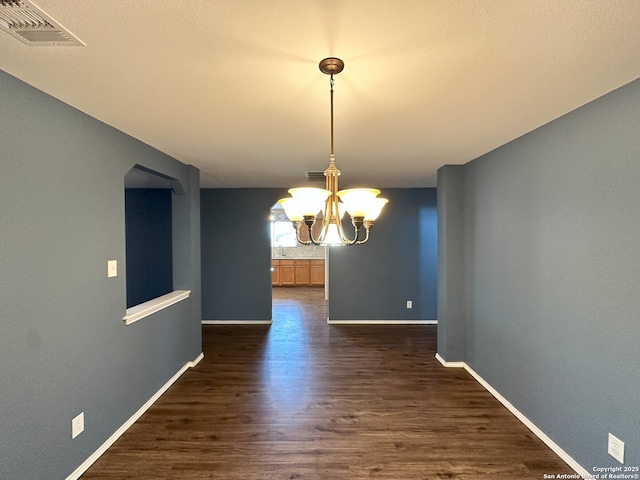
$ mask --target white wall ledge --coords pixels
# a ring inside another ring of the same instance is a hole
[[[177,290],[132,307],[126,309],[126,315],[122,318],[127,326],[141,319],[177,303],[189,297],[190,295],[190,290]]]

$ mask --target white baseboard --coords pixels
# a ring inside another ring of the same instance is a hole
[[[187,365],[189,368],[193,368],[199,364],[202,359],[203,361],[204,357],[204,353],[200,353],[200,355],[194,359],[194,360],[187,363]]]
[[[88,458],[73,472],[68,476],[66,480],[77,480],[112,444],[145,413],[161,395],[165,393],[172,384],[176,382],[181,375],[187,370],[194,367],[204,358],[204,354],[200,352],[200,355],[193,360],[188,362],[170,379],[136,412],[120,427]]]
[[[442,365],[448,368],[463,368],[466,366],[465,362],[448,362],[443,359],[437,352],[435,356],[435,357]]]
[[[437,320],[337,320],[328,318],[327,321],[328,324],[337,325],[437,325]]]
[[[540,429],[487,382],[465,362],[446,362],[437,352],[435,357],[444,367],[452,367],[463,368],[494,397],[501,403],[519,420],[528,428],[578,474],[584,478],[589,478],[592,474],[584,468]]]
[[[273,322],[273,320],[202,320],[201,323],[203,325],[271,325]]]

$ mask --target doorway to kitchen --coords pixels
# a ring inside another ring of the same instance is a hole
[[[324,289],[326,299],[326,283],[327,273],[326,248],[314,245],[303,245],[297,241],[295,228],[290,220],[286,216],[281,206],[277,203],[271,207],[271,261],[272,289],[278,289],[272,293],[272,298],[287,298],[288,292],[293,295],[295,288],[311,288]]]

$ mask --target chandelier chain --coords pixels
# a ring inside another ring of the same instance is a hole
[[[331,118],[330,127],[331,128],[330,135],[331,142],[330,149],[330,153],[332,157],[334,154],[334,119],[333,96],[334,92],[333,88],[334,84],[334,79],[332,74],[330,77],[330,114]]]

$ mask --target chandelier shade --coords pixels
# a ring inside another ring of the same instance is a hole
[[[367,213],[364,218],[365,222],[370,221],[372,222],[376,220],[380,214],[384,206],[388,203],[388,199],[379,197],[374,199],[373,199],[369,209]]]
[[[325,246],[362,244],[368,241],[371,228],[384,207],[388,203],[387,199],[379,197],[380,190],[372,188],[357,188],[338,191],[338,178],[341,173],[335,165],[334,146],[333,98],[334,74],[340,73],[344,67],[344,61],[334,57],[322,59],[319,65],[321,71],[330,76],[331,144],[329,166],[325,171],[326,189],[314,188],[293,188],[288,190],[291,197],[279,200],[279,204],[283,207],[285,213],[296,229],[298,242],[307,245],[312,244]],[[345,212],[349,213],[354,230],[352,238],[346,235],[341,221]],[[301,239],[301,231],[306,226],[308,240]],[[319,228],[314,226],[321,221]],[[314,237],[314,229],[317,233]]]
[[[299,207],[303,215],[316,215],[324,208],[326,199],[331,195],[331,191],[317,188],[291,188],[288,192]]]
[[[294,198],[284,198],[277,201],[283,208],[288,219],[293,222],[299,222],[304,219],[303,208]]]
[[[350,189],[337,192],[337,195],[344,205],[348,213],[353,217],[366,217],[373,205],[373,202],[380,191],[376,189],[362,188]]]

